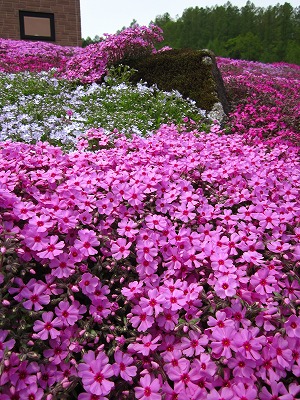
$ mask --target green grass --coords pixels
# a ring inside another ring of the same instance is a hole
[[[36,73],[0,74],[0,140],[11,140],[32,143],[42,140],[69,149],[73,148],[77,137],[81,136],[91,127],[102,128],[109,133],[116,129],[128,136],[135,134],[146,136],[158,129],[161,124],[168,123],[181,124],[184,117],[192,118],[203,130],[208,122],[204,112],[198,109],[193,101],[184,99],[177,91],[167,92],[159,90],[156,86],[148,87],[142,83],[135,85],[129,83],[131,69],[120,67],[110,70],[105,83],[84,85],[69,81],[55,79],[54,71],[47,73]],[[71,117],[66,114],[69,109],[73,112]]]

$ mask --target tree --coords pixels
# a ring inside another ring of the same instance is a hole
[[[167,13],[156,18],[155,23],[163,29],[165,39],[160,46],[169,46],[173,48],[187,48],[198,49],[209,48],[219,56],[226,56],[266,62],[283,61],[294,63],[299,63],[300,30],[300,7],[294,8],[287,2],[282,5],[270,6],[266,8],[258,7],[248,0],[245,6],[240,9],[232,5],[229,1],[222,6],[186,8],[182,15],[175,20]]]
[[[232,58],[243,59],[247,60],[254,61],[258,59],[262,51],[262,44],[258,36],[253,34],[252,32],[247,32],[246,34],[242,34],[234,38],[228,40],[225,46],[228,56]]]

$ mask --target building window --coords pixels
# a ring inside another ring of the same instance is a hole
[[[54,14],[50,13],[35,12],[25,11],[19,11],[20,25],[20,35],[21,39],[30,40],[51,41],[55,41],[55,35]]]

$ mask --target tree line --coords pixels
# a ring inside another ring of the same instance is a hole
[[[164,33],[164,40],[158,47],[169,46],[175,49],[185,48],[198,49],[210,49],[218,56],[265,62],[286,62],[300,65],[300,7],[293,8],[289,3],[279,4],[265,8],[255,6],[251,1],[247,1],[246,6],[239,8],[228,2],[222,6],[204,7],[191,7],[184,10],[183,14],[175,19],[171,18],[169,12],[158,16],[151,22],[162,28]],[[98,34],[94,39],[88,38],[82,40],[83,46],[103,40]],[[137,24],[135,19],[131,25]]]
[[[240,9],[229,2],[222,6],[186,8],[181,17],[173,20],[168,13],[156,17],[154,23],[163,29],[165,40],[160,45],[176,48],[210,49],[218,56],[265,62],[286,62],[300,64],[300,7],[294,8],[287,2],[282,5],[270,6],[266,8],[258,7],[248,0],[246,5]]]

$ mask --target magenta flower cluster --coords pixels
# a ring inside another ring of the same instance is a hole
[[[300,286],[299,277],[300,255],[300,166],[296,151],[282,143],[273,148],[262,143],[251,147],[241,135],[219,135],[213,126],[210,133],[164,125],[148,139],[135,136],[129,139],[119,134],[105,142],[99,130],[100,150],[90,153],[83,144],[80,150],[67,154],[45,143],[30,145],[9,142],[1,143],[0,182],[0,273],[1,307],[0,352],[0,399],[59,399],[67,391],[80,400],[130,399],[155,400],[277,399],[294,400],[300,391],[297,380],[300,376]],[[90,138],[97,139],[96,128]]]
[[[107,68],[111,65],[125,58],[135,57],[156,52],[154,44],[163,40],[162,31],[159,27],[152,25],[149,27],[139,25],[125,29],[118,34],[105,35],[105,39],[95,44],[90,45],[85,48],[59,46],[51,43],[18,41],[5,39],[0,39],[0,51],[1,55],[0,66],[0,72],[11,72],[30,71],[34,72],[45,71],[55,68],[58,77],[70,80],[79,80],[83,83],[89,83],[101,80],[107,72]]]
[[[70,58],[66,65],[65,71],[62,71],[62,77],[72,80],[79,80],[84,83],[90,83],[101,80],[107,71],[107,67],[119,61],[134,57],[139,57],[156,52],[155,43],[163,41],[162,31],[157,25],[151,25],[148,27],[139,25],[126,29],[117,34],[106,34],[104,40],[86,47],[77,52],[72,58]]]
[[[0,71],[3,72],[15,73],[25,71],[38,72],[43,71],[47,71],[53,68],[63,69],[68,59],[73,56],[76,51],[80,50],[80,48],[61,46],[55,44],[44,42],[38,42],[19,40],[13,40],[0,38],[0,52],[1,56],[0,61]]]
[[[218,65],[221,71],[223,79],[231,101],[234,107],[230,116],[230,131],[244,135],[248,143],[257,144],[263,140],[271,144],[275,144],[283,142],[287,142],[291,145],[299,145],[300,141],[300,66],[283,63],[264,64],[257,62],[251,62],[243,60],[234,60],[223,58],[218,58]]]

